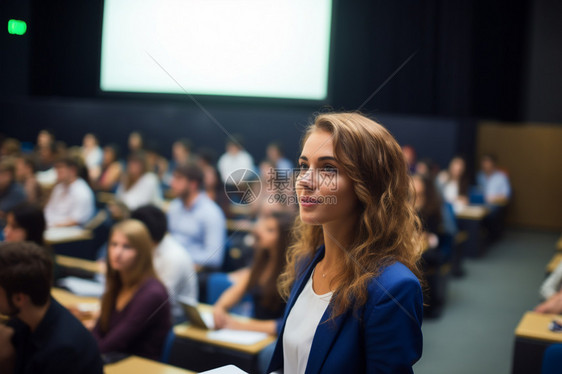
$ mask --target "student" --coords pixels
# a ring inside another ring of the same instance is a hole
[[[286,250],[289,244],[290,230],[292,223],[292,215],[279,213],[261,217],[257,222],[253,233],[256,241],[254,246],[255,250],[253,263],[250,271],[243,272],[234,284],[222,294],[215,304],[213,313],[216,328],[225,328],[260,331],[273,335],[277,333],[277,319],[282,317],[285,305],[277,289],[277,279],[285,267],[286,257]],[[260,321],[241,321],[231,318],[228,314],[228,310],[241,301],[246,292],[252,296],[253,306],[253,317]]]
[[[55,165],[58,183],[53,190],[44,211],[47,224],[48,227],[73,226],[84,224],[93,217],[95,210],[95,204],[93,192],[87,182],[80,176],[83,166],[81,162],[78,158],[69,156],[59,160]]]
[[[540,292],[541,295],[545,300],[536,307],[535,311],[539,313],[545,313],[562,314],[562,292],[561,288],[562,282],[562,263],[560,263],[541,285]]]
[[[177,167],[173,175],[171,186],[173,193],[178,197],[170,203],[168,214],[169,231],[174,238],[188,251],[199,271],[204,267],[216,270],[222,266],[224,255],[224,247],[226,239],[226,220],[224,214],[217,204],[207,196],[203,190],[203,174],[200,168],[194,164],[188,164]]]
[[[466,169],[466,162],[462,157],[456,156],[450,161],[448,170],[444,170],[439,173],[437,179],[438,184],[442,192],[445,201],[455,205],[464,205],[468,204],[468,195],[469,181]]]
[[[289,173],[292,172],[293,165],[291,161],[286,158],[285,157],[280,143],[273,142],[267,146],[266,151],[267,158],[273,165],[275,169],[282,170],[287,170]]]
[[[218,200],[220,180],[217,170],[214,165],[215,165],[215,152],[211,149],[202,148],[204,149],[199,149],[196,162],[201,169],[203,173],[203,183],[205,191],[209,197],[214,201]]]
[[[11,159],[4,159],[0,161],[0,219],[4,219],[7,211],[13,208],[13,207],[26,201],[26,196],[24,188],[15,180],[15,166]],[[4,224],[0,223],[0,227]]]
[[[157,279],[152,262],[152,248],[150,235],[144,224],[136,220],[125,220],[113,226],[108,243],[106,286],[102,301],[100,317],[93,331],[101,352],[106,355],[106,360],[111,360],[112,355],[135,355],[156,360],[160,357],[166,336],[171,327],[170,304],[165,286]]]
[[[131,213],[131,218],[136,219],[145,224],[150,234],[153,248],[153,263],[157,276],[162,280],[168,291],[174,321],[174,325],[185,321],[185,316],[182,308],[178,301],[189,304],[193,304],[197,302],[198,298],[198,280],[194,265],[188,253],[171,235],[167,234],[168,223],[166,215],[158,208],[151,205],[147,205],[139,208]]]
[[[142,151],[131,154],[128,158],[126,173],[116,192],[116,199],[124,203],[129,210],[133,210],[141,206],[151,204],[159,206],[162,204],[162,192],[160,186],[160,182],[157,176],[153,173],[148,171],[148,167],[145,153]]]
[[[130,133],[128,140],[128,145],[129,151],[130,153],[134,153],[140,151],[144,149],[144,138],[141,132],[137,131],[134,131]]]
[[[88,170],[89,179],[93,181],[98,179],[101,170],[101,166],[103,158],[103,151],[99,145],[99,141],[96,135],[91,133],[87,133],[83,139],[83,143],[81,151],[82,157]]]
[[[490,154],[485,154],[481,160],[481,170],[478,175],[477,178],[478,185],[484,193],[484,197],[487,204],[496,205],[501,205],[507,203],[511,194],[511,189],[509,180],[506,174],[497,168],[497,162],[496,157]]]
[[[286,311],[269,371],[281,370],[286,373],[409,373],[422,352],[422,291],[417,277],[420,241],[418,228],[419,224],[411,199],[411,183],[403,153],[394,139],[382,126],[357,113],[320,114],[306,132],[299,162],[300,170],[296,183],[301,215],[294,228],[295,242],[289,249],[288,264],[280,279],[280,293],[288,298]]]
[[[32,242],[0,243],[0,314],[10,316],[7,326],[0,324],[0,372],[19,374],[66,374],[102,374],[103,368],[99,350],[94,339],[81,323],[66,309],[50,296],[52,273],[52,261],[42,248]]]
[[[44,232],[46,227],[46,223],[43,212],[38,205],[27,203],[23,203],[13,208],[7,213],[6,220],[6,225],[4,228],[4,237],[6,242],[13,242],[30,241],[42,246],[44,245]]]
[[[229,139],[226,144],[226,152],[219,158],[217,166],[221,177],[224,183],[230,183],[228,178],[235,170],[243,169],[254,170],[254,161],[250,154],[243,149],[241,137],[236,136]]]
[[[123,169],[121,162],[119,160],[119,147],[113,143],[104,147],[103,152],[103,157],[100,174],[99,178],[95,181],[94,185],[96,190],[101,191],[114,192],[118,185],[120,179],[122,175]]]
[[[36,166],[31,156],[19,156],[16,161],[16,179],[23,187],[27,197],[27,201],[31,203],[42,204],[44,197],[43,191],[35,175],[36,171]]]

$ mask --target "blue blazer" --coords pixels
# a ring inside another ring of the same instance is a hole
[[[365,304],[356,311],[350,310],[330,321],[331,305],[327,308],[315,332],[306,369],[306,374],[323,373],[412,373],[412,366],[422,355],[422,336],[421,327],[423,311],[423,298],[419,281],[409,269],[401,263],[397,262],[381,270],[380,276],[370,280],[368,284],[368,298]],[[310,263],[297,276],[289,297],[283,320],[279,328],[279,335],[268,371],[268,373],[283,368],[283,333],[288,315],[312,273],[315,266],[324,256],[324,246],[321,246]]]

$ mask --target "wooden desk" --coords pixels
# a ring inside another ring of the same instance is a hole
[[[549,330],[548,326],[553,319],[560,316],[552,314],[541,314],[534,312],[526,312],[521,320],[515,330],[515,340],[512,373],[516,374],[531,373],[541,373],[542,360],[544,352],[549,345],[553,343],[562,343],[562,333],[556,333]]]
[[[57,264],[64,267],[73,268],[82,270],[93,273],[99,273],[99,274],[103,273],[102,268],[99,263],[93,261],[61,255],[56,255],[55,259]]]
[[[252,373],[258,372],[257,363],[258,354],[266,347],[275,342],[277,338],[274,336],[270,336],[257,343],[250,345],[243,345],[215,340],[209,339],[207,335],[209,331],[197,328],[186,323],[174,326],[174,331],[176,338],[170,354],[170,363],[182,367],[198,371],[203,371],[230,364],[237,366],[243,370]],[[199,305],[200,311],[210,311],[212,307],[208,305]]]
[[[459,230],[466,232],[468,236],[466,240],[463,244],[463,254],[469,257],[479,257],[484,253],[486,248],[483,236],[481,231],[482,227],[482,222],[489,212],[487,207],[478,205],[468,205],[455,213],[457,220]]]
[[[51,295],[62,305],[68,308],[69,307],[74,306],[78,304],[84,304],[99,305],[101,304],[101,300],[95,297],[91,297],[79,296],[65,290],[57,288],[51,288]]]
[[[103,366],[105,374],[127,374],[131,373],[140,374],[185,374],[194,373],[194,372],[179,368],[136,356],[131,356],[119,362]]]
[[[560,263],[562,260],[562,253],[556,253],[548,264],[547,263],[546,270],[547,274],[549,274],[553,272]]]

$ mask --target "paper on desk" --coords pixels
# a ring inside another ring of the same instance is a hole
[[[104,284],[95,281],[89,280],[84,279],[76,277],[66,277],[59,280],[58,284],[66,288],[75,295],[82,296],[101,297],[104,291]]]
[[[72,226],[70,227],[54,227],[47,229],[44,233],[44,239],[47,240],[53,241],[69,239],[76,237],[78,237],[83,234],[86,230],[78,226]]]
[[[225,366],[214,369],[207,371],[199,373],[201,374],[248,374],[248,373],[244,371],[233,365],[229,365]]]
[[[212,312],[200,312],[200,314],[201,318],[208,328],[212,330],[214,329],[214,317]]]
[[[227,329],[218,330],[207,332],[207,337],[210,339],[231,343],[245,345],[251,345],[259,342],[266,338],[267,338],[268,334],[262,332],[246,331]]]

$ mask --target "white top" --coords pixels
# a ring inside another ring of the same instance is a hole
[[[306,369],[312,343],[318,325],[329,303],[332,296],[332,292],[321,295],[316,294],[313,289],[313,282],[312,280],[314,272],[312,274],[295,303],[287,318],[283,336],[283,341],[284,363],[283,372],[287,373],[304,374]]]
[[[46,222],[48,227],[75,222],[80,225],[84,224],[95,214],[95,208],[94,195],[88,184],[83,179],[79,178],[68,186],[62,183],[58,184],[54,187],[48,202],[44,210]]]
[[[95,167],[101,166],[103,159],[103,152],[101,148],[102,147],[97,146],[92,149],[88,150],[83,149],[83,155],[85,163],[88,169]]]
[[[116,194],[116,198],[124,203],[131,211],[145,205],[152,204],[161,207],[163,200],[162,193],[158,177],[154,173],[148,172],[140,177],[138,181],[125,192],[123,184],[119,184]]]
[[[560,290],[562,283],[562,261],[546,279],[541,286],[540,291],[541,296],[545,299],[548,299],[558,292]]]
[[[175,321],[179,321],[184,317],[184,313],[181,307],[178,303],[178,300],[188,304],[193,304],[197,302],[198,298],[198,279],[191,256],[185,250],[171,235],[166,234],[155,250],[153,257],[153,263],[157,275],[167,288],[173,316]]]
[[[253,159],[250,154],[245,151],[241,150],[234,155],[229,153],[225,153],[220,157],[218,162],[217,167],[221,175],[222,181],[226,182],[229,175],[235,171],[239,169],[246,169],[253,170],[254,166]]]

